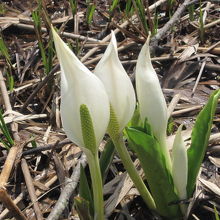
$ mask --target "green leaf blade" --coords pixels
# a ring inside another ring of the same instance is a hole
[[[175,192],[171,176],[167,169],[166,170],[165,160],[159,146],[158,142],[151,136],[141,131],[137,130],[133,128],[128,128],[127,131],[129,138],[133,142],[132,148],[136,153],[139,159],[145,174],[148,183],[157,207],[157,211],[163,216],[168,218],[179,217],[181,213],[178,205],[171,205],[169,204],[178,200],[178,198]]]
[[[81,165],[80,170],[80,178],[79,189],[79,193],[80,197],[84,199],[84,200],[88,202],[88,204],[87,204],[89,208],[90,215],[93,216],[94,212],[93,201],[92,195],[88,182],[85,172],[84,168]]]
[[[112,162],[115,151],[115,147],[111,139],[109,139],[109,140],[106,144],[103,151],[102,151],[99,163],[100,163],[100,168],[103,181],[104,184],[105,177],[106,177],[110,166]]]
[[[191,197],[194,190],[197,177],[201,164],[203,160],[211,131],[212,123],[216,108],[218,100],[220,96],[220,90],[216,90],[211,96],[208,102],[203,109],[199,114],[194,125],[191,138],[191,145],[187,152],[188,158],[188,178],[187,189],[188,197]]]

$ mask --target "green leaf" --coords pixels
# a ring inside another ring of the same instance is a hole
[[[119,4],[119,0],[113,0],[109,10],[109,13],[112,13],[118,5]]]
[[[6,146],[4,147],[9,148],[13,146],[14,142],[11,136],[7,126],[5,123],[1,110],[0,111],[0,129],[5,137],[7,141],[5,141],[1,139],[1,142]]]
[[[89,185],[87,179],[84,168],[81,165],[80,170],[80,178],[79,189],[79,193],[80,197],[87,201],[88,203],[89,208],[91,216],[93,216],[94,213],[93,200]]]
[[[218,209],[217,211],[216,206],[214,206],[214,208],[215,220],[220,220],[218,213]]]
[[[84,199],[80,197],[75,197],[74,200],[74,204],[80,219],[81,220],[92,220],[92,218],[89,212],[89,206],[88,201],[87,201]]]
[[[5,59],[10,66],[12,66],[11,59],[6,45],[4,41],[2,36],[0,36],[0,54],[2,54],[5,58]]]
[[[88,24],[91,24],[93,17],[96,7],[97,6],[93,3],[90,3],[88,6],[87,10],[86,19]]]
[[[134,0],[136,1],[132,1],[135,8],[139,16],[138,16],[140,20],[142,26],[145,33],[146,34],[148,34],[149,30],[148,31],[148,26],[145,14],[145,7],[142,1],[143,0]]]
[[[133,13],[132,0],[127,0],[126,3],[125,13],[127,17],[130,17]]]
[[[100,158],[100,168],[103,181],[107,175],[109,169],[109,165],[110,166],[114,155],[115,149],[115,147],[111,139],[109,139],[105,146]],[[103,182],[104,184],[104,181]]]
[[[70,4],[72,12],[73,18],[77,12],[77,1],[75,0],[69,0],[70,2]]]
[[[208,142],[210,136],[213,118],[215,113],[218,100],[220,96],[220,90],[216,90],[210,97],[208,102],[203,109],[199,114],[197,117],[195,124],[192,131],[191,140],[191,145],[187,152],[188,158],[188,178],[187,189],[188,197],[191,197],[193,193],[195,186],[196,181],[201,164],[203,160]]]
[[[162,152],[158,142],[151,136],[143,132],[133,128],[128,128],[127,131],[129,138],[133,144],[132,148],[136,153],[139,159],[145,174],[145,176],[150,188],[150,190],[155,201],[158,213],[165,217],[171,218],[180,216],[181,214],[180,210],[178,205],[169,205],[173,202],[177,201],[178,197],[175,192],[173,183],[172,178],[166,167],[165,163],[165,159]]]

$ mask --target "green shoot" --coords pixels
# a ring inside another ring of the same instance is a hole
[[[189,16],[190,21],[194,21],[195,17],[194,15],[195,11],[195,6],[196,5],[192,4],[188,6]]]
[[[6,12],[5,6],[2,2],[0,5],[0,15],[4,15]]]
[[[73,18],[77,12],[77,1],[75,0],[69,0],[70,2],[71,9],[72,13]]]
[[[175,2],[175,0],[168,0],[168,10],[169,18],[171,18],[173,14],[173,6]]]
[[[90,214],[89,206],[89,202],[83,198],[81,197],[75,197],[74,200],[74,205],[76,209],[80,219],[87,220],[91,220],[93,219]]]
[[[8,65],[12,66],[11,59],[10,61],[10,56],[6,45],[4,41],[2,36],[0,36],[0,51],[1,53],[4,57]]]
[[[114,10],[115,10],[119,3],[119,0],[113,0],[109,10],[109,13],[112,14]]]
[[[6,45],[4,41],[2,36],[0,36],[0,53],[4,58],[6,61],[7,67],[8,67],[6,71],[7,81],[7,85],[9,89],[9,91],[12,91],[14,87],[14,79],[12,75],[12,71],[13,67],[12,65],[10,56]]]
[[[45,69],[45,74],[47,74],[51,71],[52,67],[53,49],[53,42],[51,36],[50,37],[48,45],[48,51],[46,49],[43,43],[41,28],[41,20],[42,4],[40,0],[38,4],[38,8],[34,11],[32,13],[32,18],[34,22],[34,25],[39,47],[42,59],[43,65]],[[48,52],[48,56],[47,55]]]
[[[89,1],[88,2],[86,16],[86,20],[89,25],[91,24],[93,17],[96,7],[95,3],[93,3]]]
[[[84,200],[88,202],[89,212],[92,217],[94,214],[94,208],[93,199],[90,187],[89,188],[88,178],[85,172],[85,170],[81,165],[80,170],[80,174],[79,191],[79,196],[84,199]]]
[[[104,181],[108,173],[110,165],[111,165],[115,151],[115,148],[113,143],[111,139],[109,139],[107,143],[105,145],[104,149],[101,154],[100,161],[99,159],[100,164],[100,168],[102,176],[103,182],[104,184]]]
[[[214,206],[214,208],[215,220],[220,220],[217,209],[216,210],[216,206]]]
[[[125,14],[127,18],[128,16],[128,18],[132,16],[134,12],[134,9],[132,5],[132,0],[128,0],[126,3]]]
[[[146,35],[148,35],[149,30],[147,22],[145,15],[145,8],[143,3],[142,0],[132,0],[134,6],[139,18],[143,31]]]
[[[3,134],[5,138],[3,139],[4,138],[0,138],[0,142],[2,142],[5,147],[5,148],[9,150],[11,146],[12,147],[14,143],[14,142],[11,136],[7,126],[6,126],[1,110],[0,112],[0,129]]]
[[[7,84],[9,91],[13,91],[14,85],[14,79],[12,75],[11,69],[9,66],[9,71],[6,71],[7,80]]]

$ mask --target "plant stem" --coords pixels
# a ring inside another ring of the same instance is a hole
[[[167,169],[171,172],[172,172],[172,164],[170,155],[169,150],[167,146],[166,139],[166,135],[165,135],[160,139],[158,141],[160,145],[161,149],[161,152],[162,150],[164,156]]]
[[[87,154],[86,153],[89,166],[91,176],[93,193],[94,209],[95,214],[94,215],[94,220],[104,220],[104,208],[103,193],[103,189],[102,178],[100,170],[99,160],[98,158],[98,154]]]
[[[123,136],[124,135],[120,134],[118,136],[113,139],[112,139],[116,149],[122,161],[124,166],[133,182],[134,182],[135,187],[137,188],[140,194],[150,209],[155,210],[156,208],[155,202],[147,188],[142,179],[137,172],[137,171],[131,159],[124,142],[123,140]]]

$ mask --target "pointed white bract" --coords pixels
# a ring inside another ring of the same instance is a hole
[[[168,117],[166,104],[159,81],[159,80],[151,62],[149,47],[149,36],[147,41],[142,48],[140,53],[138,57],[136,68],[136,89],[138,101],[139,103],[140,115],[143,122],[147,117],[147,119],[151,126],[153,132],[159,142],[165,142]]]
[[[173,160],[172,167],[172,173],[174,184],[176,188],[180,199],[186,199],[187,197],[187,193],[186,188],[187,184],[188,172],[188,167],[187,150],[186,146],[184,143],[181,133],[182,129],[182,124],[178,129],[176,134],[173,146],[172,153]]]
[[[135,109],[136,101],[134,89],[129,77],[123,67],[120,61],[118,56],[117,45],[116,39],[113,30],[112,35],[111,41],[108,46],[102,58],[97,65],[93,73],[100,78],[104,85],[110,100],[111,107],[116,115],[119,126],[120,131],[122,131],[133,115]]]
[[[90,72],[79,60],[70,49],[63,41],[52,27],[52,30],[57,56],[59,60],[61,69],[61,117],[63,126],[68,138],[79,146],[84,147],[84,143],[82,135],[82,131],[80,117],[80,105],[85,104],[89,110],[92,119],[96,140],[96,144],[99,145],[107,129],[109,121],[110,113],[109,100],[103,84],[100,79]]]

